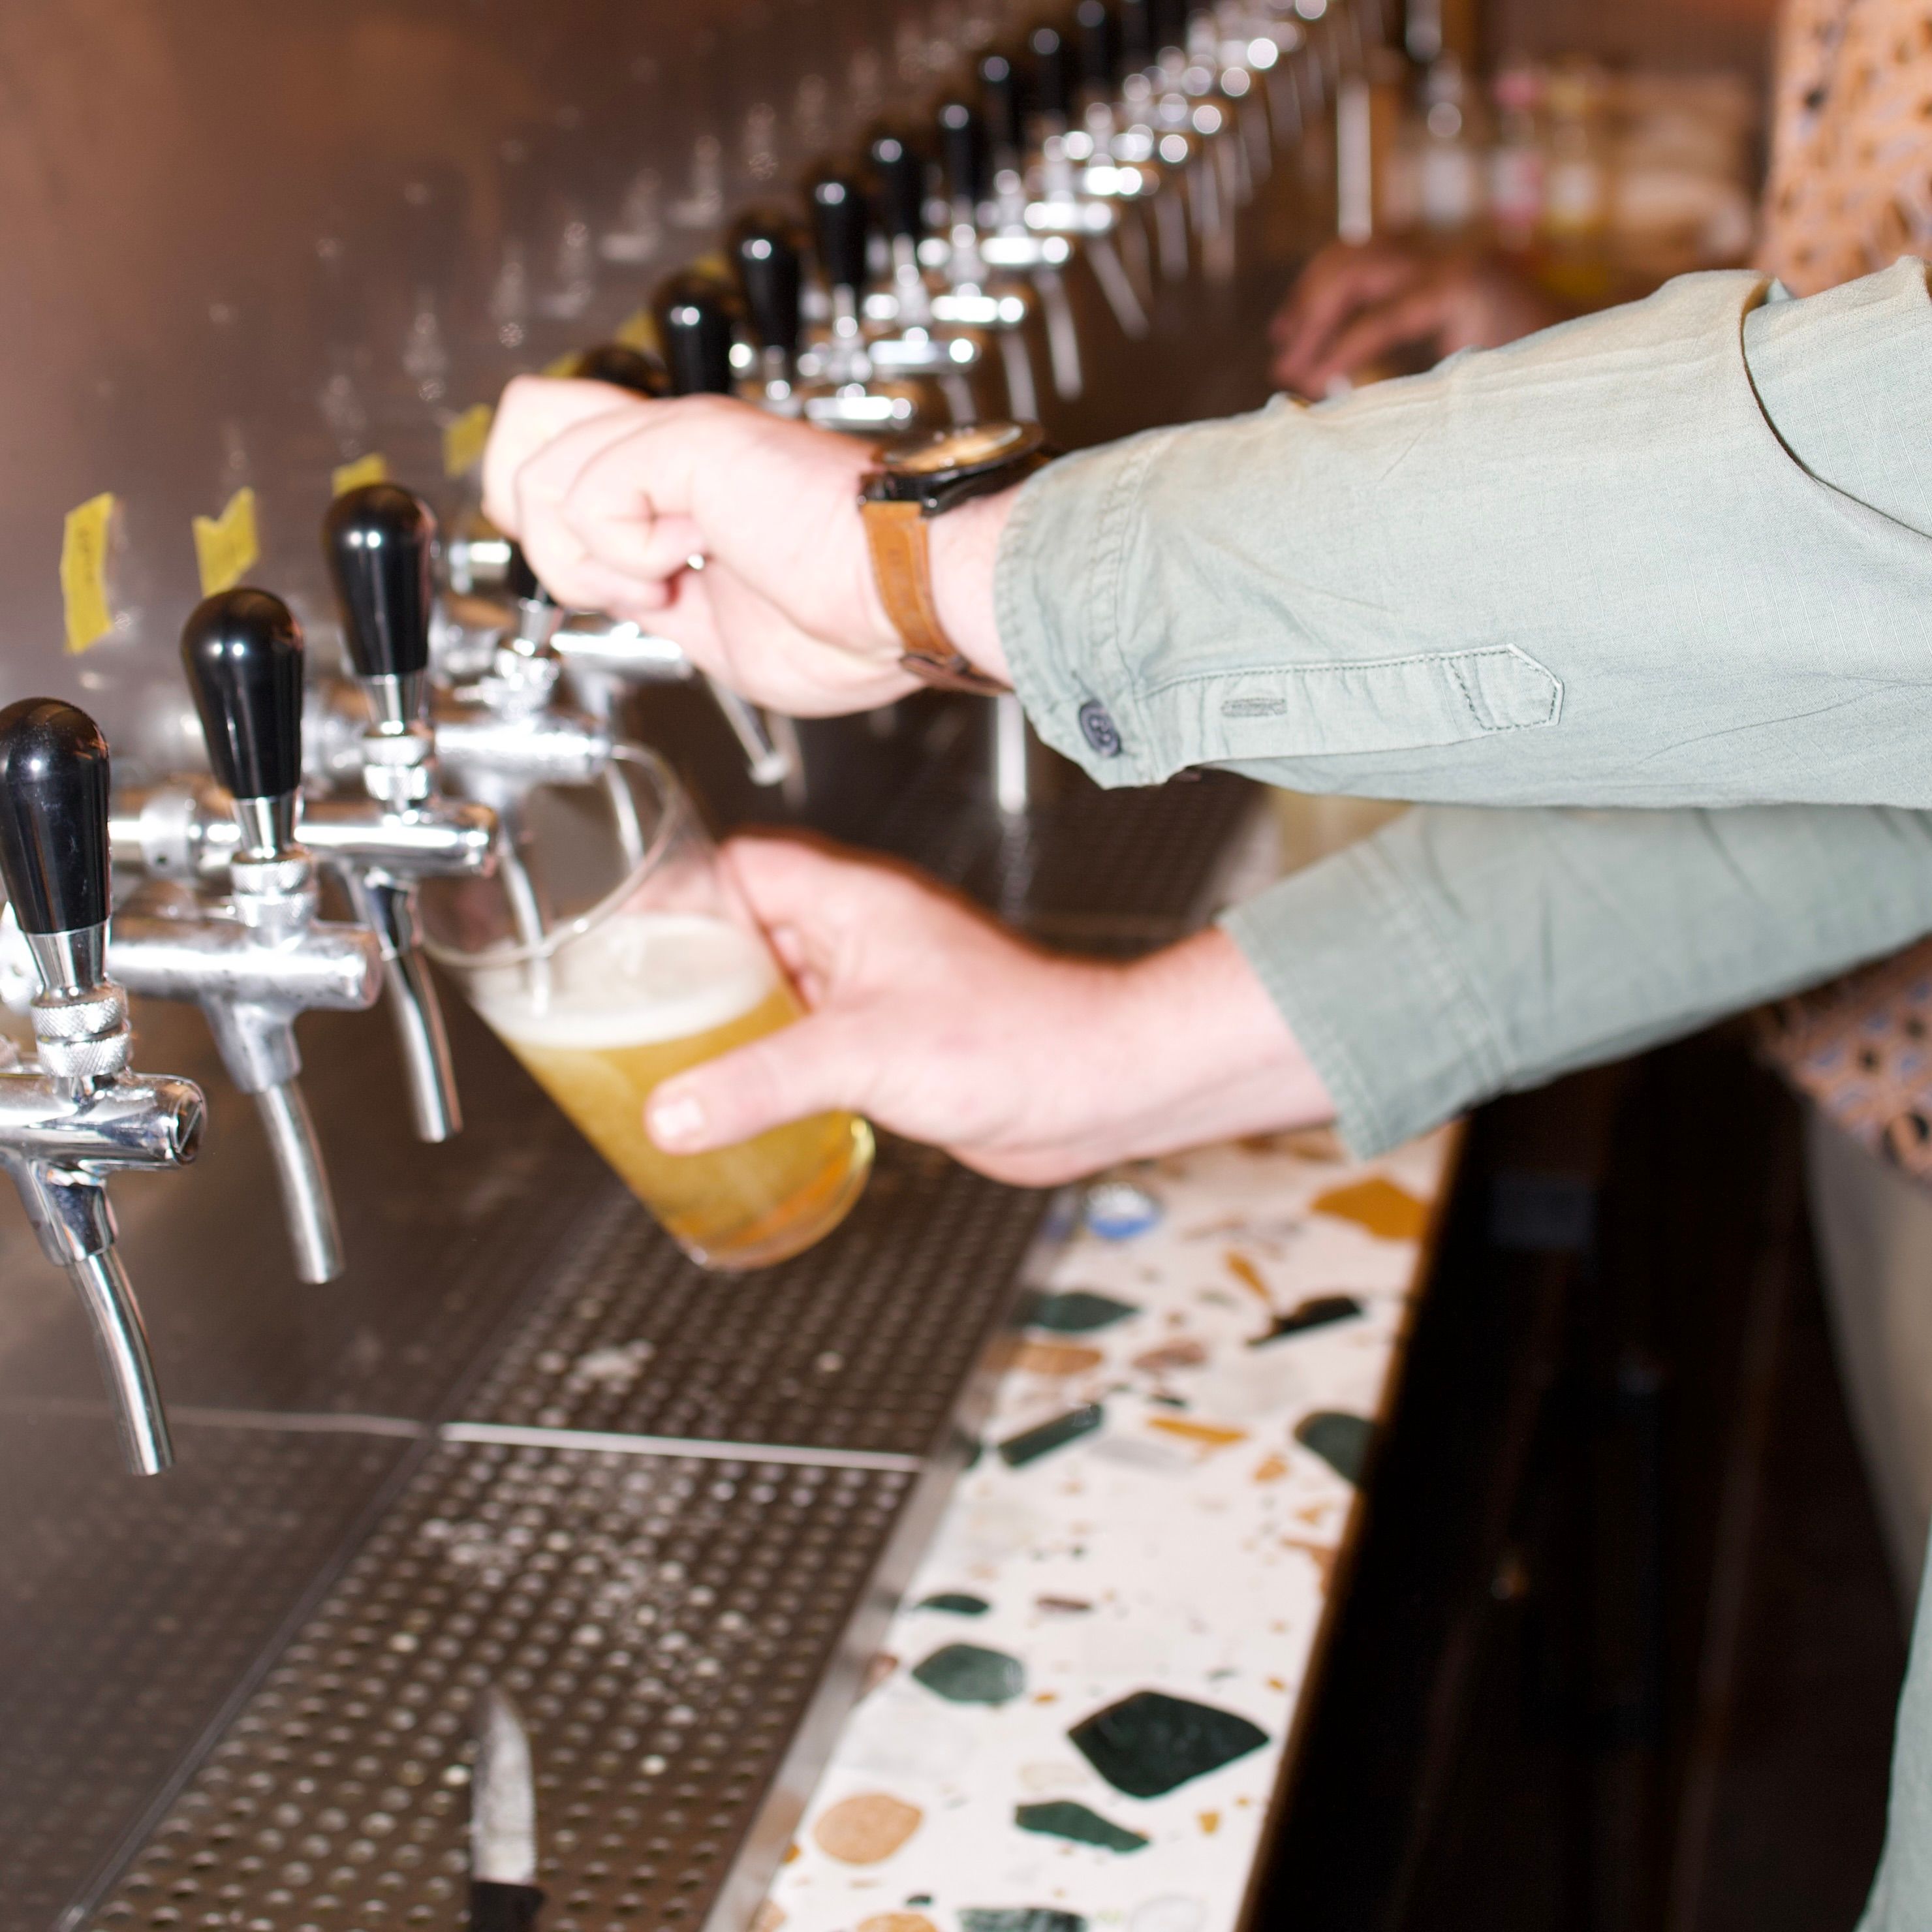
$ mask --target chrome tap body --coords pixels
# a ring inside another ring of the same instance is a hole
[[[381,992],[380,952],[374,935],[358,926],[320,921],[313,862],[293,836],[300,780],[303,655],[300,629],[280,598],[244,588],[209,598],[191,614],[184,630],[183,656],[212,765],[225,787],[232,838],[222,842],[229,894],[213,901],[176,884],[149,886],[116,912],[109,940],[109,969],[134,992],[200,1004],[230,1080],[256,1102],[274,1159],[298,1278],[314,1284],[333,1280],[343,1269],[339,1223],[311,1120],[298,1082],[302,1062],[293,1030],[296,1016],[313,1007],[357,1011],[373,1005]],[[184,838],[188,819],[176,812],[172,826]]]
[[[28,1009],[37,1044],[38,1068],[0,1067],[0,1163],[14,1184],[46,1258],[66,1271],[86,1310],[129,1466],[138,1473],[158,1474],[172,1462],[172,1448],[140,1311],[118,1258],[106,1178],[118,1168],[176,1168],[194,1159],[203,1123],[203,1097],[192,1082],[128,1072],[131,1039],[124,993],[106,978],[108,747],[93,722],[73,706],[46,699],[24,700],[0,712],[0,872],[39,988]]]
[[[422,715],[432,612],[431,557],[436,523],[426,505],[396,485],[376,483],[338,496],[324,520],[324,548],[341,606],[345,642],[373,717],[359,743],[366,816],[318,808],[304,820],[317,855],[341,877],[360,921],[376,934],[418,1136],[433,1143],[448,1138],[460,1129],[460,1113],[446,1029],[423,952],[417,896],[419,880],[431,874],[476,875],[490,869],[496,836],[495,816],[482,806],[455,804],[439,796],[435,742]]]

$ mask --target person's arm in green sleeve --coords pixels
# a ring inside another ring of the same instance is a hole
[[[1793,302],[1748,272],[1685,277],[1648,298],[1313,408],[1280,400],[1253,416],[1156,431],[1055,464],[1020,490],[999,545],[995,610],[1004,659],[1041,734],[1104,784],[1151,784],[1189,765],[1227,764],[1298,789],[1490,804],[1932,803],[1932,310],[1923,265],[1910,261],[1826,295]]]
[[[1715,812],[1615,812],[1423,808],[1234,909],[1222,920],[1326,1087],[1342,1136],[1359,1154],[1378,1152],[1498,1092],[1533,1086],[1575,1067],[1618,1058],[1895,950],[1932,929],[1932,818],[1882,808],[1778,807]]]

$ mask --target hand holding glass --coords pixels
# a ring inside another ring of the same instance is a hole
[[[625,747],[598,786],[543,788],[528,795],[507,823],[496,878],[441,883],[424,904],[428,949],[460,981],[475,1007],[687,1253],[703,1265],[724,1270],[760,1268],[800,1252],[837,1226],[862,1190],[873,1155],[870,1127],[848,1112],[821,1114],[704,1154],[677,1156],[659,1150],[644,1126],[646,1098],[662,1079],[792,1023],[804,1010],[673,775],[652,754]]]

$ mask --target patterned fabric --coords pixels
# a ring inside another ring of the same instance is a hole
[[[1772,160],[1765,196],[1760,264],[1799,294],[1810,294],[1889,265],[1901,254],[1932,254],[1932,0],[1786,0],[1780,28]]]
[[[1924,941],[1894,956],[1768,1009],[1765,1016],[1766,1040],[1772,1058],[1792,1082],[1860,1144],[1924,1184],[1932,1184],[1932,941]]]
[[[1780,28],[1773,147],[1758,262],[1797,294],[1810,294],[1888,266],[1901,254],[1932,255],[1932,0],[1786,0]],[[1932,940],[1773,1010],[1766,1032],[1772,1057],[1788,1077],[1857,1140],[1921,1180],[1932,1185]]]

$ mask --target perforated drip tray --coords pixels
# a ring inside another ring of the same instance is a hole
[[[266,1931],[466,1924],[468,1782],[475,1701],[488,1684],[508,1691],[531,1732],[549,1932],[742,1922],[770,1878],[807,1792],[821,1741],[850,1698],[916,1544],[917,1480],[906,1472],[496,1445],[438,1446],[229,1730],[98,1916],[101,1926],[235,1926]]]
[[[789,1264],[737,1278],[707,1274],[682,1258],[628,1195],[614,1189],[481,1386],[463,1402],[464,1417],[501,1424],[924,1456],[939,1444],[1004,1302],[1039,1214],[1042,1198],[982,1179],[931,1150],[884,1138],[878,1165],[858,1208],[831,1239]]]
[[[338,1932],[466,1923],[467,1759],[477,1694],[494,1682],[517,1700],[533,1735],[549,1932],[644,1926],[744,1932],[982,1412],[989,1344],[1022,1282],[1045,1198],[981,1180],[931,1151],[886,1141],[867,1194],[844,1228],[797,1262],[740,1279],[706,1275],[686,1262],[614,1182],[583,1209],[488,1360],[439,1412],[436,1437],[404,1444],[397,1497],[187,1781],[99,1906],[64,1922]],[[1149,796],[1101,794],[1082,779],[1028,830],[999,830],[946,778],[931,786],[880,835],[1047,937],[1091,950],[1140,950],[1197,920],[1218,857],[1250,808],[1250,788],[1214,778]]]

